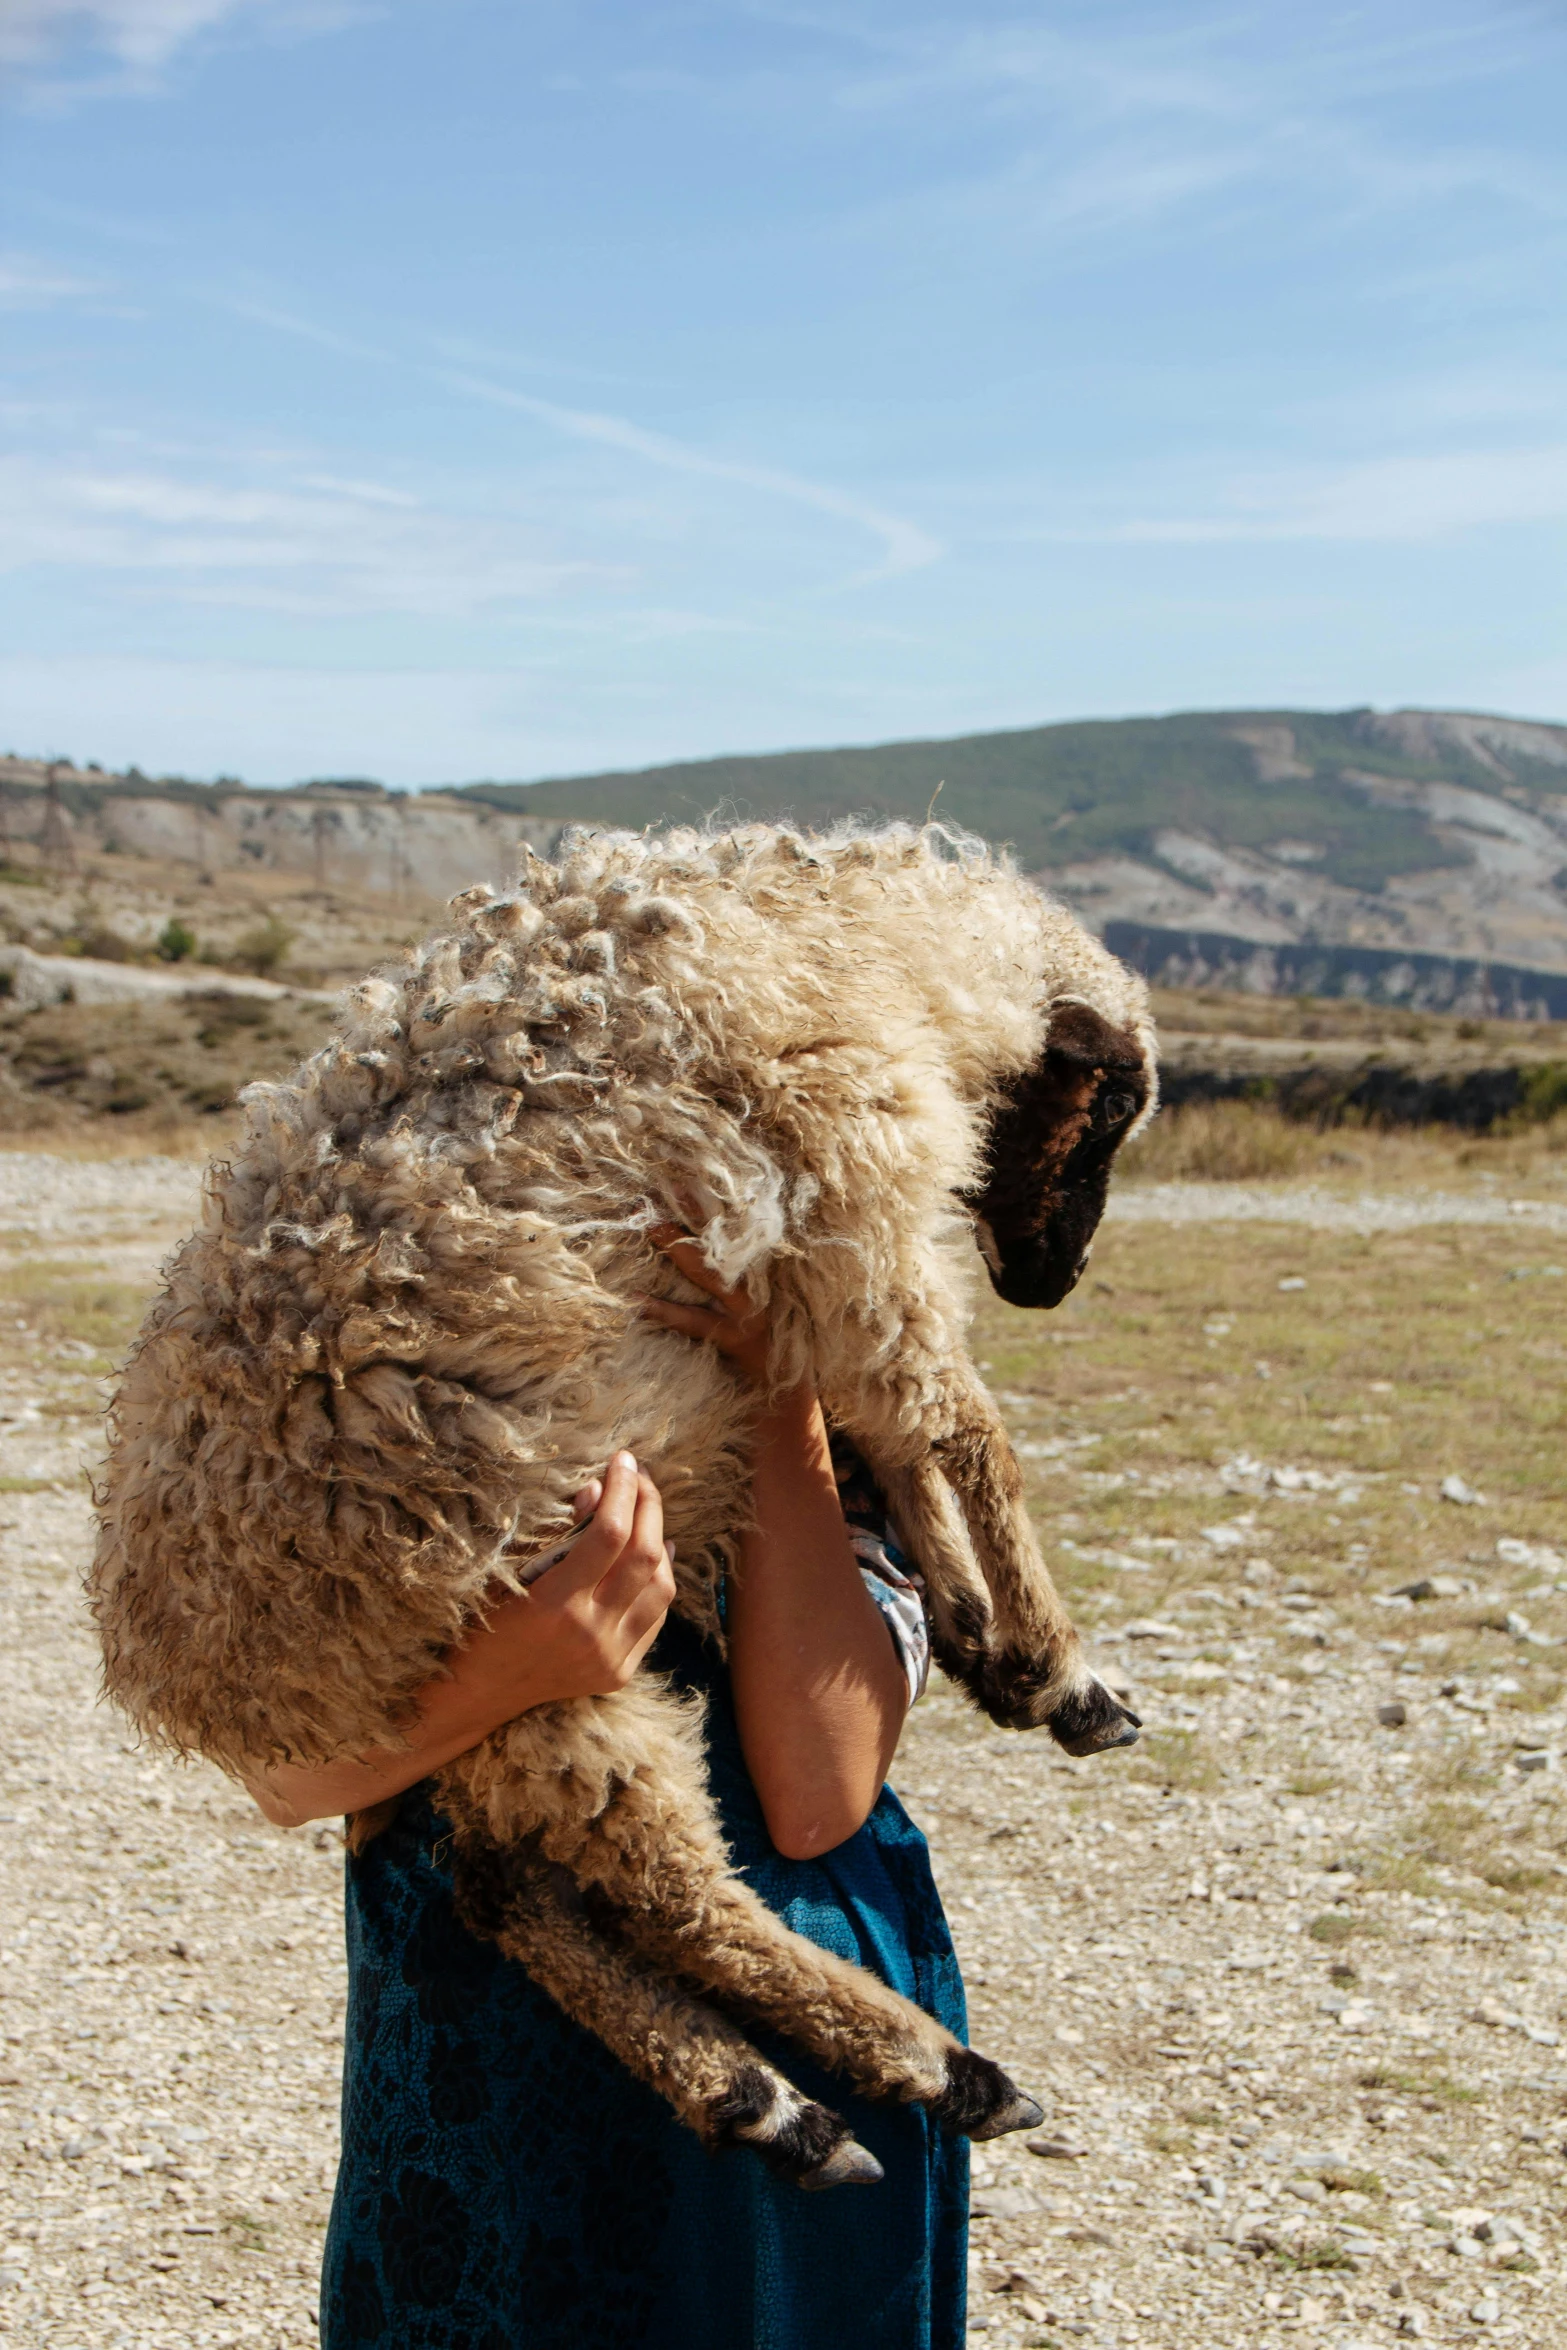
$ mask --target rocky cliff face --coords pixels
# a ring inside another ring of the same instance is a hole
[[[210,871],[309,877],[318,888],[404,899],[441,898],[474,881],[504,882],[525,845],[547,855],[569,821],[651,825],[720,808],[819,823],[853,812],[922,818],[939,783],[944,815],[1004,841],[1121,951],[1167,983],[1367,995],[1454,1009],[1561,1016],[1567,992],[1567,728],[1481,714],[1403,711],[1220,713],[1041,729],[948,742],[714,761],[628,774],[395,795],[367,783],[315,784],[280,793],[0,761],[0,809],[12,835],[55,857],[117,848]]]
[[[479,880],[501,885],[515,869],[524,844],[546,855],[562,831],[561,818],[537,819],[436,793],[400,796],[371,787],[319,788],[285,792],[153,782],[13,759],[0,762],[0,804],[12,839],[52,847],[57,860],[118,851],[219,873],[234,871],[308,877],[327,889],[369,891],[394,898],[447,897]]]
[[[1115,856],[1066,865],[1052,876],[1054,885],[1100,927],[1113,923],[1172,934],[1212,934],[1265,949],[1369,949],[1373,957],[1433,957],[1567,974],[1567,728],[1409,711],[1374,718],[1375,731],[1406,759],[1429,761],[1455,748],[1474,761],[1490,787],[1344,766],[1339,777],[1372,808],[1414,814],[1445,861],[1389,876],[1376,891],[1346,885],[1324,870],[1321,843],[1285,837],[1259,848],[1244,848],[1178,827],[1157,828],[1143,856]],[[1292,731],[1281,725],[1253,747],[1259,792],[1279,781],[1293,746]],[[1517,780],[1524,766],[1562,772],[1561,792],[1541,791]],[[1186,976],[1201,975],[1202,951],[1188,949]],[[1285,953],[1272,967],[1297,965],[1302,958]],[[1264,975],[1270,967],[1265,956],[1253,966]]]

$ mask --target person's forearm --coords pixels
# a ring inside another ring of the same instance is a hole
[[[523,1589],[499,1600],[447,1656],[446,1669],[425,1684],[412,1705],[406,1744],[319,1766],[279,1765],[246,1778],[245,1784],[267,1819],[283,1827],[366,1809],[402,1792],[518,1716],[543,1705],[610,1693],[628,1684],[656,1636],[676,1590],[657,1488],[629,1453],[621,1452],[574,1497],[579,1529],[562,1556]]]
[[[244,1782],[266,1818],[277,1826],[294,1827],[367,1809],[402,1792],[476,1744],[497,1724],[482,1718],[469,1693],[451,1677],[441,1676],[428,1683],[418,1696],[406,1748],[377,1749],[362,1757],[315,1766],[281,1764]]]
[[[862,1826],[885,1780],[907,1710],[907,1680],[884,1621],[862,1582],[842,1516],[820,1409],[808,1389],[784,1398],[759,1424],[753,1491],[756,1531],[747,1537],[727,1608],[731,1675],[742,1746],[774,1843],[787,1857],[808,1858],[835,1847]]]

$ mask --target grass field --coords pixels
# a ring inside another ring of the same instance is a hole
[[[1567,1535],[1567,1268],[1538,1247],[1499,1246],[1494,1230],[1442,1226],[1374,1236],[1293,1228],[1110,1226],[1100,1235],[1089,1280],[1048,1323],[987,1303],[977,1330],[981,1357],[1018,1430],[1046,1548],[1075,1615],[1089,1626],[1132,1605],[1155,1621],[1176,1612],[1215,1642],[1215,1660],[1263,1602],[1294,1599],[1302,1619],[1326,1605],[1345,1635],[1383,1642],[1414,1616],[1377,1605],[1397,1584],[1447,1576],[1455,1591],[1418,1605],[1419,1635],[1400,1670],[1423,1695],[1455,1677],[1505,1678],[1501,1706],[1525,1715],[1558,1702],[1564,1652],[1523,1642],[1508,1616],[1567,1626],[1562,1600],[1526,1555]],[[1477,1790],[1459,1785],[1429,1833],[1453,1842]],[[1318,1656],[1307,1638],[1285,1670],[1307,1678]],[[1482,1498],[1466,1504],[1442,1498],[1449,1477]],[[1197,1767],[1179,1739],[1164,1760]]]

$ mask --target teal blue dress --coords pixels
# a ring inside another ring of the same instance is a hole
[[[747,2150],[712,2154],[593,2037],[565,2017],[517,1964],[468,1934],[455,1918],[443,1821],[423,1788],[412,1790],[393,1825],[347,1868],[348,2004],[340,2171],[324,2261],[321,2350],[836,2350],[960,2350],[965,2332],[968,2145],[942,2136],[919,2108],[860,2101],[793,2048],[759,2033],[755,2040],[804,2092],[839,2109],[887,2172],[883,2183],[809,2195],[779,2181]],[[857,1835],[818,1860],[790,1861],[775,1850],[743,1761],[724,1665],[687,1625],[669,1618],[650,1662],[706,1696],[709,1774],[735,1860],[754,1890],[796,1931],[873,1971],[966,2039],[963,1987],[923,1837],[888,1788]]]

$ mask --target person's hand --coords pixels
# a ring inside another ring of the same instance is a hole
[[[707,1265],[695,1240],[675,1225],[654,1227],[649,1237],[686,1278],[712,1298],[712,1306],[692,1306],[661,1298],[645,1298],[641,1308],[644,1317],[713,1347],[725,1356],[748,1383],[760,1386],[766,1377],[770,1335],[765,1310],[757,1307],[743,1288],[727,1288]]]
[[[562,1560],[521,1593],[509,1597],[450,1654],[448,1694],[490,1728],[537,1704],[612,1692],[628,1684],[660,1629],[676,1593],[670,1554],[664,1540],[661,1495],[629,1453],[617,1454],[601,1481],[595,1480],[575,1496],[578,1518],[593,1517]]]
[[[481,1742],[490,1733],[535,1706],[618,1691],[629,1682],[655,1639],[676,1593],[670,1552],[664,1540],[661,1496],[629,1453],[620,1453],[575,1499],[579,1520],[592,1517],[565,1557],[521,1592],[506,1598],[448,1654],[446,1668],[420,1690],[402,1744],[319,1765],[275,1764],[244,1781],[268,1820],[286,1828],[339,1814],[368,1812]]]

